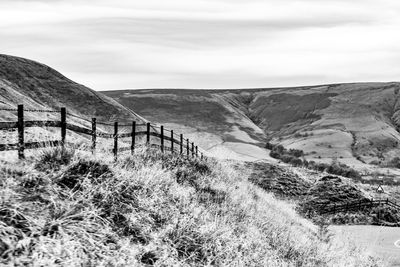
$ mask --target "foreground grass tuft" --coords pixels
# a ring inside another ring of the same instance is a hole
[[[44,156],[51,164],[44,168],[45,162],[42,157],[33,162],[19,163],[20,172],[6,172],[0,187],[0,264],[16,265],[67,266],[377,266],[377,260],[365,256],[359,251],[350,247],[339,250],[326,236],[325,231],[298,215],[291,204],[280,201],[248,181],[249,172],[246,166],[211,160],[207,162],[146,150],[121,159],[116,164],[104,158],[74,152],[67,155],[60,151],[49,152]],[[36,182],[28,186],[27,180]]]

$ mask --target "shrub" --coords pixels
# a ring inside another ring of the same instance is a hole
[[[59,170],[62,165],[66,165],[70,163],[72,158],[73,158],[75,152],[73,149],[69,149],[58,147],[57,148],[53,148],[47,149],[39,155],[37,162],[36,160],[35,169],[36,169],[40,171],[53,170]]]
[[[99,183],[101,179],[104,179],[112,175],[112,173],[108,165],[100,163],[100,162],[93,160],[80,159],[79,161],[69,167],[62,175],[57,181],[57,184],[64,186],[70,189],[78,189],[83,181],[85,179],[89,179],[93,184]]]
[[[350,178],[354,178],[358,179],[362,177],[359,172],[348,166],[344,164],[336,162],[336,161],[331,164],[320,163],[316,163],[313,161],[308,162],[305,160],[299,159],[304,156],[304,151],[296,149],[292,149],[288,150],[281,145],[272,145],[271,143],[267,143],[266,147],[270,147],[271,149],[270,156],[274,158],[279,159],[284,162],[291,164],[295,166],[304,166],[321,172],[325,171],[331,174],[339,175],[344,176]],[[320,156],[317,158],[321,158]]]
[[[393,159],[388,162],[387,167],[391,167],[398,168],[400,169],[400,157],[394,157]]]

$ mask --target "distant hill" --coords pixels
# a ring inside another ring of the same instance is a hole
[[[399,145],[400,109],[399,95],[400,83],[365,83],[339,84],[285,88],[222,90],[198,90],[160,89],[108,91],[102,93],[113,98],[125,106],[133,109],[151,120],[174,125],[202,139],[203,146],[211,151],[241,155],[248,158],[265,158],[268,153],[260,150],[267,140],[292,148],[303,149],[306,153],[306,158],[310,160],[330,162],[336,160],[361,168],[369,168],[374,164],[384,165],[400,153]]]
[[[0,108],[15,108],[17,104],[23,104],[30,109],[58,109],[65,106],[69,112],[86,117],[97,117],[99,120],[108,121],[117,119],[121,121],[141,120],[140,116],[112,99],[104,95],[75,82],[72,81],[53,69],[43,64],[27,59],[6,55],[0,54]],[[15,113],[8,113],[3,111],[0,115],[0,120],[5,120],[14,117]]]

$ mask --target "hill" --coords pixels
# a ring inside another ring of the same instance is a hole
[[[400,135],[398,131],[400,124],[399,83],[355,83],[353,84],[338,84],[284,88],[222,90],[208,90],[160,89],[109,91],[103,93],[154,121],[165,122],[184,129],[202,141],[203,147],[211,151],[222,150],[245,159],[267,159],[268,151],[262,149],[267,140],[292,148],[304,150],[306,159],[330,163],[333,159],[366,171],[376,170],[376,165],[382,167],[389,166],[392,159],[400,152],[399,147]]]
[[[122,158],[115,164],[109,155],[101,154],[96,156],[72,150],[49,149],[26,160],[15,163],[4,161],[0,167],[0,174],[3,178],[0,184],[0,264],[8,265],[73,266],[382,266],[380,262],[349,243],[337,243],[315,225],[296,214],[293,205],[279,200],[248,181],[249,169],[241,163],[235,164],[211,160],[204,161],[159,153],[147,150],[137,151],[135,155]]]
[[[23,58],[0,54],[0,109],[13,109],[19,104],[24,104],[27,109],[58,109],[61,107],[66,107],[69,113],[89,118],[96,117],[100,120],[106,121],[118,119],[123,121],[142,120],[142,118],[132,111],[110,98],[100,93],[98,93],[82,85],[72,81],[53,69],[43,64]],[[15,119],[15,112],[9,112],[1,111],[0,120]]]

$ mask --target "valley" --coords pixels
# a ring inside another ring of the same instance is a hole
[[[288,148],[304,150],[306,159],[318,162],[330,163],[335,160],[353,167],[365,174],[380,173],[400,174],[397,170],[391,168],[391,160],[399,154],[400,135],[397,130],[400,120],[400,107],[398,103],[400,83],[356,83],[354,84],[338,84],[287,88],[212,90],[159,89],[107,91],[103,93],[142,115],[150,120],[180,128],[195,138],[200,140],[203,148],[216,155],[221,154],[225,157],[272,161],[267,152],[262,151],[267,140]]]
[[[151,151],[145,147],[132,155],[122,155],[122,160],[114,160],[108,151],[113,140],[98,142],[107,149],[93,154],[79,148],[90,143],[90,137],[69,132],[67,137],[75,146],[66,150],[55,149],[31,150],[26,162],[11,159],[16,151],[2,152],[0,172],[11,182],[0,188],[5,192],[26,190],[26,195],[37,187],[44,191],[40,205],[47,208],[46,195],[59,194],[52,191],[55,187],[62,194],[78,188],[75,183],[92,183],[100,188],[107,185],[105,181],[96,180],[105,172],[115,184],[115,196],[126,198],[130,205],[138,205],[129,195],[121,194],[120,181],[135,191],[151,192],[128,182],[134,172],[136,181],[153,183],[149,188],[160,187],[159,191],[164,193],[166,175],[169,187],[190,199],[193,190],[199,208],[205,203],[217,204],[215,212],[221,212],[219,205],[228,199],[234,213],[231,220],[241,226],[240,213],[255,203],[267,209],[262,212],[255,211],[251,223],[282,209],[286,212],[280,218],[292,218],[310,233],[306,237],[327,246],[327,255],[340,263],[348,258],[330,251],[330,242],[323,231],[327,225],[334,224],[333,231],[342,241],[349,224],[357,224],[357,236],[351,236],[357,242],[365,242],[361,235],[367,230],[379,234],[382,228],[364,227],[360,225],[399,226],[398,210],[382,205],[378,205],[328,214],[321,213],[324,207],[343,205],[352,201],[368,201],[372,198],[400,201],[399,187],[390,183],[398,182],[400,161],[397,157],[399,150],[400,135],[397,130],[400,125],[399,83],[365,83],[283,88],[221,90],[149,89],[97,92],[72,81],[45,65],[22,58],[0,55],[0,121],[16,121],[15,107],[21,103],[29,110],[57,110],[65,106],[68,112],[67,121],[89,128],[92,116],[99,118],[99,130],[112,132],[113,121],[129,123],[133,121],[141,123],[150,121],[183,134],[202,148],[210,158],[205,161]],[[95,216],[106,217],[110,233],[121,238],[137,238],[128,245],[148,249],[144,236],[153,231],[162,234],[163,219],[158,223],[159,217],[148,220],[149,229],[140,229],[124,215],[132,209],[119,211],[118,218],[102,213]],[[49,138],[60,133],[49,127],[34,127],[32,132],[26,131],[27,138]],[[58,120],[59,112],[26,112],[29,120]],[[383,241],[371,249],[374,255],[386,247],[391,247],[391,256],[398,251],[390,245],[390,230],[382,234]],[[7,197],[8,206],[20,213],[35,217],[31,210],[23,210],[11,203],[17,203],[13,194]],[[304,260],[296,256],[288,259],[279,251],[292,247],[282,241],[277,255],[291,262]],[[16,136],[15,131],[3,131],[0,142],[7,143]],[[25,228],[42,228],[47,239],[47,226],[36,222]],[[268,231],[274,234],[279,232],[280,222],[274,221]],[[143,217],[155,216],[144,203],[141,209]],[[88,186],[86,194],[92,194],[92,205],[99,205],[97,196]],[[20,202],[34,207],[37,203],[26,197]],[[375,192],[378,183],[385,183],[383,193]],[[119,133],[127,133],[131,129],[121,125]],[[88,174],[100,176],[91,181],[85,181]],[[285,157],[303,164],[286,164]],[[292,233],[293,222],[288,222],[286,232]],[[0,219],[9,224],[8,215],[0,214]],[[242,195],[246,202],[236,198],[239,187]],[[178,218],[180,206],[179,200],[174,208]],[[42,242],[32,235],[32,243]],[[150,209],[159,208],[155,201]],[[59,203],[70,202],[60,197]],[[193,256],[181,255],[178,260]],[[25,217],[21,215],[21,224],[25,223]],[[141,256],[142,263],[146,263],[146,257]],[[315,168],[304,168],[304,163]],[[307,250],[311,244],[302,244]],[[190,168],[188,174],[181,171]],[[90,216],[82,220],[93,220]],[[376,261],[365,257],[365,261]],[[222,200],[221,196],[230,196]],[[272,238],[268,242],[279,240]]]

